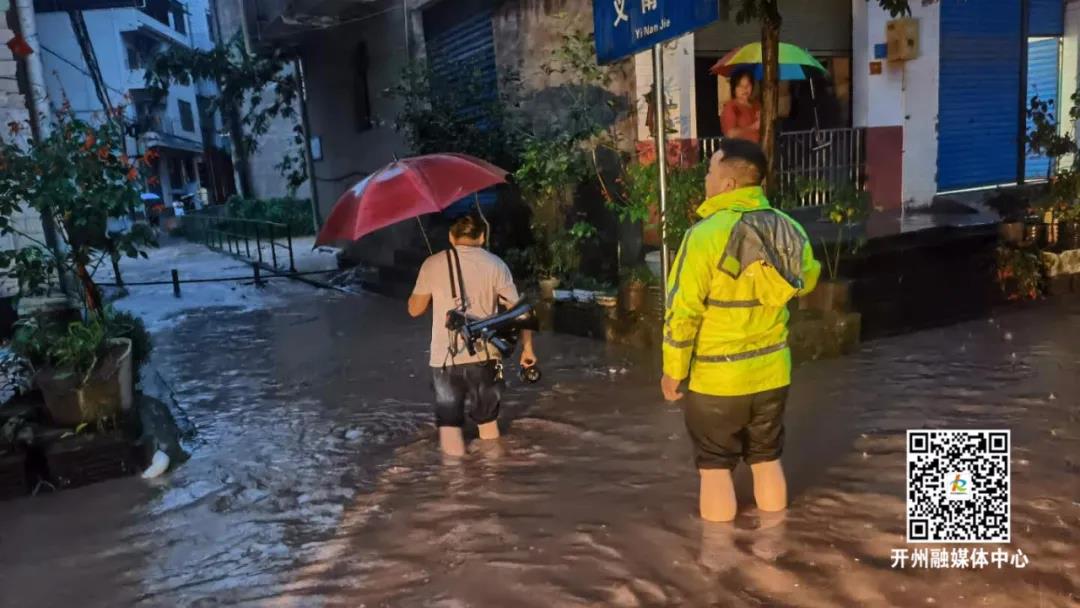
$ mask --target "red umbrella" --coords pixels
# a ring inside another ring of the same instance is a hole
[[[375,172],[355,185],[338,199],[316,240],[315,246],[352,241],[381,228],[426,214],[439,212],[468,195],[506,181],[507,172],[485,161],[462,154],[434,154],[398,160]]]

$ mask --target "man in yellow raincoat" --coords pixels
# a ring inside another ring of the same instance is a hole
[[[703,520],[730,521],[736,516],[736,500],[731,471],[740,459],[751,466],[757,507],[765,512],[783,510],[787,503],[786,482],[780,460],[784,439],[783,414],[791,377],[791,358],[787,343],[788,301],[815,288],[821,270],[804,229],[796,222],[770,205],[761,187],[766,160],[759,146],[749,141],[726,139],[712,158],[706,180],[706,199],[697,212],[702,219],[686,233],[667,283],[667,311],[664,330],[662,391],[668,402],[684,398],[679,385],[689,377],[689,392],[685,406],[685,419],[700,475],[700,510]]]

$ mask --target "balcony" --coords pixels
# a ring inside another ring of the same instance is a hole
[[[148,117],[140,117],[136,120],[142,134],[140,138],[145,148],[161,147],[197,153],[202,153],[204,145],[196,131],[184,129],[179,120],[155,115]]]
[[[866,177],[865,154],[865,128],[836,128],[818,130],[785,132],[778,135],[778,186],[782,196],[798,207],[815,207],[829,204],[832,192],[838,187],[851,186],[862,189]],[[722,138],[712,137],[700,139],[700,148],[705,161],[716,151]]]

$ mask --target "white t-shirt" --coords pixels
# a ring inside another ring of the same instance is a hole
[[[498,351],[492,347],[486,350],[480,349],[474,357],[470,355],[463,342],[459,338],[455,355],[450,354],[450,332],[446,328],[446,313],[460,306],[462,297],[459,292],[456,301],[452,292],[458,289],[457,269],[454,265],[454,286],[452,290],[447,254],[444,250],[428,258],[422,265],[413,291],[414,295],[431,295],[433,311],[430,366],[435,367],[446,365],[480,362],[500,357]],[[476,318],[485,318],[495,313],[500,299],[504,306],[514,305],[520,298],[509,269],[500,258],[479,247],[457,246],[467,303],[466,314]]]

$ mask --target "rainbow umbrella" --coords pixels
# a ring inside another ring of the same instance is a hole
[[[709,69],[711,73],[729,77],[738,72],[750,70],[756,80],[760,81],[763,77],[762,50],[760,42],[754,42],[732,50]],[[786,43],[779,43],[779,80],[802,80],[807,79],[808,75],[805,71],[807,67],[826,72],[825,68],[806,50],[798,46]]]

